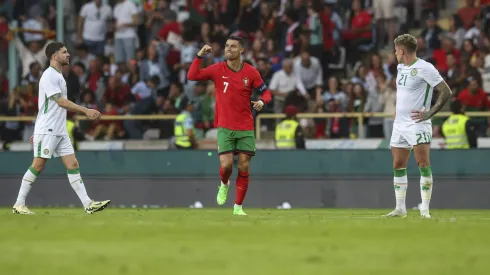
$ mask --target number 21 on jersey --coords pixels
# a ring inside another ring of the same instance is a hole
[[[223,93],[226,93],[227,89],[229,85],[229,83],[228,82],[224,82],[224,89]]]
[[[398,82],[398,85],[405,86],[408,75],[404,74],[401,74],[401,76]]]

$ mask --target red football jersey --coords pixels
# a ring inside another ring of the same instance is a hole
[[[265,105],[272,99],[271,93],[267,88],[262,79],[258,71],[251,65],[244,63],[241,69],[236,72],[228,67],[227,62],[222,62],[214,64],[202,70],[201,67],[202,58],[195,58],[188,72],[187,76],[189,80],[198,81],[203,81],[212,80],[215,85],[216,98],[215,117],[214,126],[225,128],[232,130],[254,130],[254,122],[251,110],[251,98],[253,89],[258,89],[262,94],[261,98]]]

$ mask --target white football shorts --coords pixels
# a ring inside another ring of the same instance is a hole
[[[71,142],[69,136],[40,135],[33,135],[33,141],[34,157],[38,157],[47,159],[65,156],[67,155],[74,154],[74,149]]]
[[[421,144],[430,144],[432,137],[432,125],[427,123],[421,124],[420,123],[407,125],[402,125],[394,122],[393,129],[390,144],[391,147],[400,148],[405,148],[409,149],[413,148],[413,146]]]

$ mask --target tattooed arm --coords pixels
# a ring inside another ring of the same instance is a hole
[[[436,102],[432,108],[428,111],[422,111],[416,110],[412,111],[412,118],[418,122],[424,121],[429,119],[434,116],[437,112],[439,112],[448,101],[451,98],[452,92],[446,82],[443,80],[434,88],[438,91],[439,95]]]
[[[85,114],[85,115],[91,119],[97,119],[100,117],[100,113],[96,110],[87,108],[76,104],[69,100],[63,97],[62,97],[61,93],[57,93],[53,95],[52,94],[51,99],[54,101],[61,107],[69,111],[81,113]]]

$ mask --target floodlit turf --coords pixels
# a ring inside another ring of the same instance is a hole
[[[411,211],[406,219],[389,219],[379,217],[390,210],[274,210],[245,209],[249,216],[243,217],[232,216],[232,209],[122,209],[108,208],[103,212],[92,215],[83,214],[82,209],[30,209],[38,213],[34,216],[20,216],[11,214],[10,209],[0,209],[0,274],[13,275],[61,274],[65,275],[160,274],[182,275],[211,274],[215,275],[292,274],[298,275],[313,274],[445,274],[490,274],[490,211],[433,211],[433,220],[420,220],[417,211]]]

